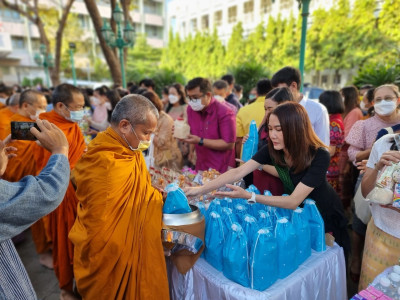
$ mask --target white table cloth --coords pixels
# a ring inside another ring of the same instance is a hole
[[[312,254],[297,270],[287,277],[274,283],[271,287],[266,290],[261,292],[244,287],[224,277],[223,273],[218,271],[210,265],[202,258],[197,261],[195,265],[187,274],[183,275],[179,273],[172,263],[168,262],[168,273],[170,284],[170,292],[172,300],[214,300],[226,299],[230,300],[249,299],[290,300],[299,299],[310,300],[314,299],[335,300],[342,300],[347,299],[346,276],[345,260],[342,248],[336,244],[332,247],[327,247],[326,252],[318,252],[312,251]]]

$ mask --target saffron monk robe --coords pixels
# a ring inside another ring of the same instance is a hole
[[[58,279],[61,292],[61,299],[70,299],[74,297],[73,292],[73,245],[68,239],[68,233],[72,226],[75,220],[78,200],[77,200],[74,188],[70,182],[63,200],[59,207],[49,215],[49,232],[52,240],[53,246],[52,254],[55,273]],[[63,131],[67,138],[69,145],[69,160],[71,171],[84,152],[86,147],[82,133],[77,123],[83,118],[84,97],[78,88],[68,84],[61,84],[54,89],[52,96],[54,109],[49,112],[40,114],[39,118],[47,120],[53,123]],[[37,166],[39,171],[45,166],[50,156],[50,152],[46,151],[42,151],[38,153]]]
[[[128,95],[119,101],[112,114],[110,127],[104,132],[99,133],[95,139],[89,144],[87,152],[77,164],[74,170],[77,188],[76,192],[79,202],[77,219],[68,236],[74,245],[74,272],[78,291],[83,299],[123,299],[138,300],[169,299],[168,283],[163,248],[161,240],[163,197],[159,191],[152,187],[142,151],[150,145],[150,136],[156,129],[158,112],[154,105],[142,95]]]
[[[9,101],[9,105],[4,107],[5,108],[0,109],[0,140],[3,140],[9,135],[10,131],[10,125],[11,117],[16,113],[17,113],[19,105],[19,94],[14,94],[10,97]]]
[[[2,178],[11,182],[17,182],[25,176],[30,175],[36,176],[37,172],[36,161],[34,156],[36,151],[40,151],[41,147],[32,141],[14,140],[8,145],[15,147],[17,150],[17,156],[11,159]],[[11,97],[17,97],[19,100],[19,106],[16,114],[11,117],[10,121],[25,122],[31,122],[35,121],[40,113],[45,112],[47,104],[46,99],[42,93],[38,91],[29,89],[31,90],[26,90],[21,94],[15,94]],[[44,229],[44,224],[48,223],[46,216],[41,219],[31,226],[32,237],[38,254],[39,254],[39,263],[48,268],[53,268],[52,256],[50,251],[51,245],[51,239]],[[8,124],[6,135],[10,134],[11,130],[10,124]],[[13,101],[15,99],[9,99]]]

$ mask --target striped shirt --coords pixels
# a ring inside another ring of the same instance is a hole
[[[12,237],[20,233],[26,229],[39,219],[52,211],[59,205],[63,198],[69,182],[70,172],[69,163],[67,157],[63,155],[52,155],[46,166],[38,176],[26,176],[18,182],[11,183],[4,180],[0,180],[0,300],[14,300],[37,299],[36,295],[25,269],[11,240]]]

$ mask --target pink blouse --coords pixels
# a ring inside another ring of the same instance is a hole
[[[352,127],[358,120],[362,120],[363,119],[363,115],[361,109],[357,107],[356,107],[350,111],[346,116],[344,119],[344,137],[346,138],[350,131]]]
[[[348,150],[349,160],[355,163],[357,153],[364,150],[372,148],[377,136],[377,134],[382,128],[390,127],[395,125],[399,122],[397,121],[390,123],[385,122],[376,115],[366,120],[360,120],[355,123],[351,129],[345,140],[350,146]]]

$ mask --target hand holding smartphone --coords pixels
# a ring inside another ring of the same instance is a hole
[[[37,140],[35,136],[30,132],[30,128],[33,127],[37,128],[40,132],[40,130],[36,123],[34,122],[18,122],[14,121],[12,122],[11,123],[11,139],[14,140],[24,140],[35,141]]]

